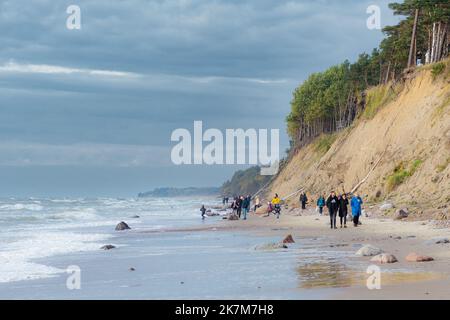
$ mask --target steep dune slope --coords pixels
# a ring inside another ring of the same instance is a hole
[[[302,187],[315,198],[318,193],[334,190],[348,192],[367,176],[366,180],[357,190],[372,202],[379,202],[388,199],[399,205],[406,205],[418,212],[429,209],[445,208],[450,202],[450,81],[445,75],[434,80],[429,67],[417,71],[406,79],[395,99],[381,108],[372,119],[366,119],[363,115],[350,127],[337,134],[329,150],[324,153],[319,151],[320,139],[297,151],[273,182],[269,190],[270,194],[277,192],[284,197]]]

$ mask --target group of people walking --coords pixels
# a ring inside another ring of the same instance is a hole
[[[243,196],[235,197],[231,205],[231,209],[233,210],[233,214],[237,215],[240,219],[242,215],[243,220],[247,220],[247,214],[248,214],[250,210],[252,197],[249,195],[245,196]]]
[[[337,229],[337,218],[339,215],[340,227],[343,228],[347,228],[347,219],[349,216],[348,207],[350,204],[351,210],[351,219],[355,228],[359,225],[362,212],[362,207],[363,201],[357,192],[351,197],[350,202],[345,193],[341,194],[337,194],[333,190],[326,199],[325,194],[319,196],[316,203],[319,214],[323,216],[323,209],[327,207],[330,218],[330,229]],[[256,212],[256,210],[262,206],[259,196],[253,198],[249,195],[245,196],[235,196],[230,207],[233,211],[232,215],[236,215],[240,219],[247,220],[247,216],[249,212],[253,201],[253,211]],[[275,214],[278,220],[280,217],[282,200],[276,193],[272,200],[268,202],[267,213],[269,217],[271,213]],[[305,210],[309,199],[304,191],[300,195],[299,200],[302,210]],[[203,206],[200,210],[204,219],[206,208]],[[228,204],[228,197],[223,197],[223,205]]]
[[[320,215],[324,214],[323,213],[323,208],[326,206],[328,210],[330,218],[330,225],[331,229],[337,229],[336,223],[338,215],[340,219],[340,228],[347,228],[347,218],[349,214],[348,209],[349,201],[345,193],[337,195],[333,190],[325,201],[325,195],[320,196],[317,201],[317,207]],[[361,198],[357,192],[351,199],[350,203],[351,209],[351,213],[352,221],[355,227],[356,227],[360,224],[359,220],[362,213],[362,206],[363,202]]]

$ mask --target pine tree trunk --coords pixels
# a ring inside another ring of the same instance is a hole
[[[415,45],[416,39],[417,27],[419,15],[419,9],[415,9],[415,14],[414,23],[413,27],[411,40],[410,47],[408,62],[408,68],[412,67],[416,65],[416,54]]]

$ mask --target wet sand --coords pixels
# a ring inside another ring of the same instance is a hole
[[[432,244],[428,242],[435,238],[450,238],[450,229],[435,229],[426,221],[396,221],[389,219],[369,218],[363,217],[361,226],[356,228],[350,223],[346,229],[338,227],[337,231],[329,228],[329,216],[320,216],[312,210],[303,211],[296,209],[282,215],[281,219],[277,220],[273,215],[269,217],[251,214],[247,221],[229,221],[225,220],[205,227],[195,228],[195,231],[211,231],[224,230],[247,231],[258,235],[277,237],[281,240],[290,233],[296,240],[309,239],[318,241],[312,247],[320,254],[321,250],[350,251],[356,252],[362,245],[371,244],[396,257],[399,262],[391,264],[377,264],[370,261],[370,257],[349,257],[344,264],[335,265],[333,261],[325,261],[301,266],[297,271],[303,278],[311,281],[303,281],[302,288],[343,288],[333,295],[332,299],[450,299],[450,244]],[[366,285],[368,276],[367,267],[374,264],[379,266],[381,270],[381,290],[369,290]],[[412,252],[433,257],[435,260],[431,262],[406,262],[405,257]]]

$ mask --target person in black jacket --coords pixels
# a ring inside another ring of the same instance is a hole
[[[339,199],[339,211],[340,223],[340,227],[342,228],[344,223],[344,228],[347,228],[346,224],[348,211],[348,206],[349,202],[345,193],[338,197]]]
[[[305,192],[301,193],[301,194],[299,199],[301,203],[302,210],[305,210],[306,208],[306,204],[308,200]]]
[[[326,202],[327,207],[329,211],[330,219],[331,229],[337,229],[336,224],[337,213],[339,208],[339,200],[336,195],[334,191],[332,191]]]
[[[201,212],[202,219],[205,219],[205,215],[207,210],[206,209],[204,205],[203,204],[200,210]]]
[[[241,218],[241,214],[242,210],[243,200],[244,200],[242,196],[241,196],[237,198],[235,206],[236,206],[236,209],[238,217]]]

